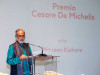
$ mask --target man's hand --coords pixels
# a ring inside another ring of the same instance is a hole
[[[20,57],[21,60],[26,58],[27,56],[22,54]]]

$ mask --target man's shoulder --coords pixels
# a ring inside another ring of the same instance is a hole
[[[9,44],[9,49],[13,49],[12,43],[10,46]]]
[[[28,45],[30,44],[28,43],[22,43]]]
[[[15,42],[11,44],[10,43],[9,47],[13,47],[14,46],[16,42]]]
[[[25,47],[29,47],[29,43],[23,43],[24,48]]]

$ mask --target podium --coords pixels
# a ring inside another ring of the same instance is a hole
[[[23,65],[22,63],[25,62],[27,62],[31,64],[30,71],[30,72],[26,70],[27,71],[23,71],[23,75],[47,75],[52,73],[56,75],[57,71],[57,57],[61,57],[59,56],[54,56],[48,55],[50,56],[29,56],[25,59],[23,59],[21,63],[22,66],[22,68],[27,67],[27,65]]]

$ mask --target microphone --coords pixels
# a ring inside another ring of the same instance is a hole
[[[39,56],[48,56],[45,54],[43,54],[43,48],[40,46],[35,45],[27,43],[30,45],[38,47],[42,49],[42,54],[36,55]]]

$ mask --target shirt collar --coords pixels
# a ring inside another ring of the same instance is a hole
[[[23,47],[23,43],[21,44],[17,41],[18,44],[22,47]]]

